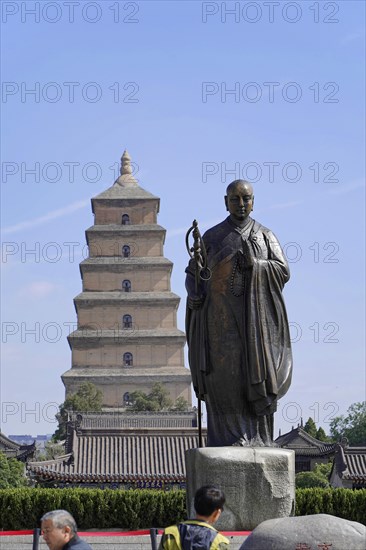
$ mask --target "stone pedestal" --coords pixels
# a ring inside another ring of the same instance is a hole
[[[252,530],[263,521],[270,519],[290,516],[294,514],[295,502],[295,456],[294,451],[286,450],[273,447],[212,447],[193,449],[186,451],[187,494],[187,509],[191,518],[195,515],[193,502],[196,490],[203,485],[216,485],[224,491],[226,498],[224,511],[215,527],[221,530]]]

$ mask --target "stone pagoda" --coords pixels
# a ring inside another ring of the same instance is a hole
[[[81,383],[88,381],[96,385],[103,393],[103,404],[105,408],[115,407],[121,409],[129,406],[131,392],[138,390],[148,393],[156,382],[163,383],[173,401],[182,396],[191,404],[190,373],[184,366],[183,350],[185,342],[185,334],[177,328],[177,310],[180,298],[171,292],[170,280],[173,263],[163,256],[163,248],[166,230],[157,223],[160,199],[140,187],[132,173],[130,158],[126,150],[122,157],[120,176],[111,187],[91,200],[95,224],[85,232],[90,256],[80,263],[80,269],[83,286],[82,291],[74,300],[77,317],[77,328],[68,338],[72,353],[72,368],[61,376],[66,389],[66,397],[77,390]]]

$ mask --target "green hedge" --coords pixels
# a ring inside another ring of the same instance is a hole
[[[102,529],[112,528],[129,529],[138,529],[156,526],[165,526],[184,519],[186,514],[185,497],[185,491],[181,490],[164,492],[164,491],[143,490],[77,489],[29,489],[10,489],[0,490],[0,529],[11,530],[31,529],[39,525],[39,520],[45,512],[56,509],[66,509],[73,515],[79,528],[83,530],[95,528]]]
[[[45,512],[55,509],[66,509],[74,516],[78,525],[81,530],[94,528],[101,529],[117,528],[122,529],[139,529],[153,527],[161,527],[178,522],[186,517],[185,491],[128,490],[92,489],[44,489],[18,488],[0,490],[0,529],[9,530],[31,529],[39,525],[39,519]],[[296,515],[304,515],[325,513],[366,524],[366,490],[334,489],[296,489]]]
[[[359,490],[343,489],[342,488],[336,489],[309,488],[305,489],[296,489],[296,516],[322,513],[334,515],[346,519],[359,522],[366,525],[366,489]]]

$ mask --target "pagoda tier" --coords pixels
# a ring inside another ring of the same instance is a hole
[[[138,225],[133,226],[129,225],[123,226],[110,225],[112,226],[99,225],[89,228],[86,232],[86,238],[89,249],[90,257],[119,257],[124,258],[137,257],[154,257],[163,255],[163,247],[166,231],[161,227],[157,225],[138,226]]]
[[[89,257],[80,263],[84,291],[73,299],[77,316],[77,328],[68,338],[72,353],[72,368],[62,375],[67,394],[74,393],[83,381],[90,381],[103,391],[104,405],[108,407],[128,407],[130,393],[137,390],[150,392],[154,383],[162,382],[174,400],[182,396],[191,404],[189,371],[184,367],[184,354],[185,334],[177,328],[177,310],[180,298],[171,291],[170,280],[173,264],[162,255],[166,232],[157,222],[160,200],[140,187],[132,176],[129,155],[125,152],[122,158],[121,175],[111,187],[91,200],[96,223],[86,231],[86,238],[89,249]]]
[[[116,366],[128,368],[134,366],[134,370],[141,368],[173,367],[177,369],[182,368],[185,374],[189,372],[182,366],[183,356],[181,347],[185,342],[184,334],[176,329],[163,331],[159,330],[141,330],[133,328],[129,330],[79,330],[72,333],[68,339],[72,350],[72,361],[73,367],[99,368],[103,369]],[[129,363],[124,360],[125,354],[132,354],[133,358]]]
[[[102,281],[105,291],[114,291],[123,290],[123,281],[133,279],[133,292],[142,292],[148,289],[155,291],[170,291],[170,279],[173,263],[162,257],[127,258],[115,257],[97,257],[84,260],[80,265],[80,269],[83,282],[83,291],[95,291],[99,289]]]

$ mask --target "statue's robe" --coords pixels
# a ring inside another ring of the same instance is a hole
[[[243,445],[248,444],[271,445],[273,438],[273,415],[277,406],[277,400],[285,394],[291,384],[292,358],[288,321],[282,294],[282,290],[289,277],[288,263],[277,240],[271,231],[249,217],[244,228],[236,227],[229,217],[221,223],[207,231],[203,236],[211,278],[207,281],[199,280],[197,289],[195,282],[195,260],[191,260],[186,270],[187,275],[186,284],[189,299],[202,299],[203,303],[199,309],[190,309],[187,301],[186,330],[189,349],[189,361],[194,389],[198,397],[206,402],[208,438],[207,446]],[[248,242],[253,265],[249,266],[243,241]]]

